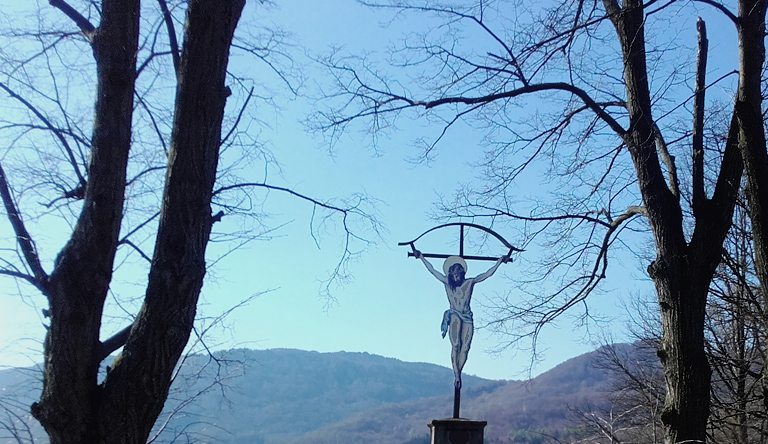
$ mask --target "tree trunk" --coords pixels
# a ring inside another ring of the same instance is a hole
[[[93,422],[97,409],[99,394],[97,382],[99,339],[102,310],[109,287],[122,218],[126,172],[131,140],[131,126],[139,28],[139,0],[105,0],[102,4],[102,21],[93,38],[93,51],[97,64],[97,95],[95,104],[91,156],[89,162],[87,184],[82,211],[70,240],[57,257],[54,270],[43,290],[49,300],[50,326],[45,339],[44,387],[40,401],[32,406],[32,412],[46,430],[52,444],[97,442]]]
[[[746,180],[745,191],[747,198],[754,242],[755,260],[755,269],[763,295],[768,295],[768,156],[762,111],[761,77],[765,61],[765,34],[766,0],[739,0],[739,22],[738,26],[740,69],[737,116],[740,125],[739,140],[739,147],[744,160],[744,172]],[[764,408],[768,411],[768,375],[763,365],[762,383]],[[768,304],[763,309],[763,335],[768,334]],[[768,362],[768,349],[763,350],[764,362]],[[763,344],[768,344],[768,337],[763,337]]]
[[[187,343],[194,321],[197,303],[205,272],[205,251],[213,221],[210,204],[217,169],[224,107],[230,90],[225,86],[229,49],[245,0],[198,0],[189,3],[176,99],[176,106],[163,204],[145,301],[118,361],[112,367],[104,384],[103,403],[99,420],[100,434],[104,443],[144,443],[166,400],[174,368]]]
[[[144,444],[166,400],[173,371],[188,341],[205,272],[205,251],[213,221],[210,205],[217,167],[224,107],[229,91],[225,84],[230,45],[245,0],[191,0],[188,5],[183,51],[179,68],[175,113],[161,216],[144,305],[134,322],[121,355],[115,360],[102,385],[96,384],[102,349],[99,337],[102,309],[109,286],[120,227],[130,138],[139,25],[139,0],[104,0],[101,23],[92,42],[98,70],[98,91],[94,121],[93,145],[83,210],[71,240],[60,254],[45,292],[50,302],[51,324],[45,344],[44,390],[40,402],[32,406],[33,415],[44,425],[52,444],[115,443]]]
[[[697,267],[686,267],[687,258],[682,258],[681,262],[672,267],[659,267],[659,259],[648,269],[656,285],[662,316],[662,342],[658,354],[665,373],[666,391],[665,406],[660,416],[665,427],[665,442],[669,444],[680,442],[706,442],[706,427],[709,415],[711,370],[705,354],[704,341],[704,312],[711,275],[699,275],[685,272],[686,268],[690,270]],[[675,278],[664,275],[670,271],[676,274]],[[708,285],[696,285],[696,281],[702,281]]]
[[[706,211],[697,212],[695,230],[690,242],[686,241],[683,229],[683,218],[676,184],[667,184],[656,151],[656,140],[647,73],[644,27],[645,16],[642,0],[625,0],[620,7],[616,0],[604,0],[604,5],[617,31],[624,59],[624,76],[630,125],[625,141],[634,163],[640,189],[656,244],[657,257],[647,270],[654,281],[661,310],[662,326],[662,343],[658,353],[665,373],[666,389],[665,406],[661,416],[665,429],[665,442],[671,444],[682,442],[705,442],[708,416],[711,372],[705,353],[704,320],[708,289],[720,257],[720,248],[730,227],[741,170],[741,161],[734,143],[729,143],[722,162],[721,172],[712,199],[705,199],[702,204]]]

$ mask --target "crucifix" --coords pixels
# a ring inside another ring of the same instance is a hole
[[[444,312],[441,328],[443,338],[448,334],[452,345],[451,357],[454,376],[454,403],[453,418],[459,418],[461,381],[461,373],[467,359],[474,331],[473,316],[470,306],[471,299],[475,284],[483,281],[493,275],[501,264],[511,262],[510,255],[515,251],[524,251],[514,247],[499,235],[488,228],[479,225],[468,223],[449,223],[432,228],[412,241],[399,243],[400,247],[409,244],[412,250],[407,256],[421,259],[428,271],[444,285],[450,308]],[[429,253],[423,253],[416,248],[415,243],[426,234],[432,231],[451,226],[459,226],[459,255]],[[509,249],[508,253],[502,257],[464,255],[464,239],[465,229],[473,228],[481,230],[493,236]],[[476,277],[466,278],[467,268],[466,260],[489,261],[495,261],[494,266]],[[434,268],[427,258],[436,258],[445,259],[443,266],[444,275]]]

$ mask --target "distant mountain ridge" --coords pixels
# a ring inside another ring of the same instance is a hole
[[[245,363],[235,369],[243,372],[243,376],[230,379],[225,394],[234,409],[216,409],[218,395],[214,393],[207,394],[188,409],[195,415],[210,415],[215,411],[219,412],[214,422],[217,428],[229,431],[232,436],[220,435],[221,443],[287,444],[309,432],[344,419],[357,412],[369,411],[383,405],[392,404],[445,394],[452,390],[453,375],[450,369],[431,364],[419,363],[405,363],[395,359],[362,353],[322,353],[283,349],[268,350],[234,350],[226,353],[226,360]],[[470,376],[465,379],[468,388],[494,382]]]
[[[187,357],[176,379],[164,413],[157,425],[158,442],[169,442],[181,436],[198,443],[299,444],[419,444],[428,442],[428,421],[448,417],[452,414],[452,369],[431,364],[406,362],[365,353],[323,353],[286,349],[260,350],[237,349],[208,355]],[[530,381],[493,381],[466,375],[462,392],[462,417],[487,420],[486,444],[511,442],[509,437],[544,430],[555,437],[568,428],[568,406],[584,405],[599,406],[610,388],[610,377],[603,371],[593,367],[598,355],[592,352],[570,360]],[[40,383],[30,371],[0,370],[0,408],[12,407],[27,417],[28,406],[39,395]],[[42,431],[37,425],[33,430],[35,442],[44,442]],[[7,433],[0,430],[0,442]],[[528,442],[517,438],[516,443]]]
[[[524,444],[540,442],[539,437],[545,434],[556,439],[566,438],[574,425],[570,418],[570,409],[576,407],[588,410],[607,407],[607,396],[612,387],[610,374],[594,365],[600,360],[599,351],[594,351],[569,360],[529,381],[498,381],[494,384],[483,385],[462,390],[462,417],[488,421],[485,431],[485,444],[509,443]],[[436,397],[383,406],[373,411],[361,412],[341,422],[326,426],[307,434],[291,444],[350,444],[354,443],[387,444],[429,444],[427,423],[431,420],[449,417],[452,412],[452,396],[444,395]],[[381,431],[385,423],[391,429]]]

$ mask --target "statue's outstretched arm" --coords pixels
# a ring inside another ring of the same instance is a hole
[[[419,250],[414,251],[414,258],[421,259],[428,271],[440,281],[445,284],[447,284],[448,280],[446,276],[436,270],[429,261],[426,260]]]
[[[504,263],[511,262],[511,259],[509,255],[505,255],[507,256],[500,257],[496,262],[489,270],[484,273],[479,275],[473,279],[475,283],[483,281],[493,275],[501,264]]]

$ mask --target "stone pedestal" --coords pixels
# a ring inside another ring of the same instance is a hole
[[[478,421],[459,418],[451,418],[447,419],[434,420],[429,423],[431,439],[429,444],[483,444],[484,438],[484,428],[488,423],[485,421]]]

